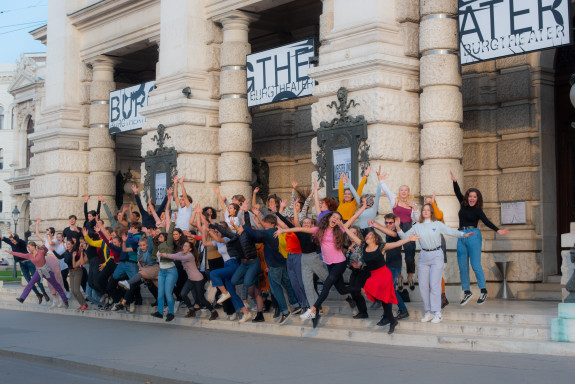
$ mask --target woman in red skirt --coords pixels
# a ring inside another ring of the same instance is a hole
[[[384,313],[388,317],[390,324],[388,334],[392,334],[399,322],[393,317],[392,304],[397,304],[393,279],[391,271],[386,267],[385,253],[387,250],[399,247],[408,242],[417,240],[420,238],[412,234],[409,238],[391,243],[384,243],[382,237],[374,231],[369,231],[365,238],[365,242],[361,245],[364,247],[363,254],[363,262],[366,270],[370,272],[370,276],[365,283],[363,289],[368,299],[374,302],[379,299],[383,304]],[[354,243],[361,244],[360,238],[348,232],[348,235]]]

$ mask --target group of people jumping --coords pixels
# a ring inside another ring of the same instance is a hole
[[[482,237],[478,225],[479,220],[502,236],[509,232],[489,222],[482,209],[483,203],[480,191],[472,187],[462,194],[457,181],[451,172],[454,191],[460,203],[458,231],[446,226],[434,196],[425,198],[421,207],[412,199],[408,185],[401,186],[396,195],[386,184],[387,173],[376,171],[378,181],[375,194],[362,193],[372,170],[366,169],[357,190],[342,173],[339,182],[339,202],[329,197],[320,198],[320,188],[314,180],[311,193],[303,193],[293,181],[290,202],[275,195],[268,196],[265,206],[257,204],[259,188],[255,188],[251,200],[241,195],[234,195],[228,200],[215,189],[221,217],[215,207],[194,205],[184,186],[184,178],[174,178],[172,186],[157,207],[149,199],[144,209],[136,184],[131,187],[139,210],[124,205],[115,215],[99,195],[97,210],[88,210],[89,195],[84,198],[84,224],[79,228],[75,214],[69,217],[70,225],[58,234],[51,226],[42,235],[39,229],[41,218],[36,221],[36,235],[41,244],[31,241],[27,243],[11,232],[1,239],[11,246],[15,262],[19,263],[28,284],[18,299],[22,304],[33,289],[39,302],[52,300],[52,306],[69,308],[69,299],[73,296],[79,304],[78,311],[86,311],[92,302],[94,309],[132,312],[143,303],[141,289],[144,284],[155,298],[153,317],[172,322],[179,307],[187,307],[186,317],[196,317],[202,309],[209,312],[209,321],[219,318],[218,308],[222,308],[230,320],[265,322],[263,313],[275,307],[273,318],[283,326],[293,314],[310,321],[315,329],[320,323],[323,305],[333,286],[356,311],[354,319],[368,318],[366,298],[384,308],[379,326],[389,325],[388,333],[393,333],[399,321],[410,316],[399,292],[404,289],[402,248],[406,266],[408,287],[414,291],[416,241],[420,247],[417,269],[419,290],[423,299],[424,315],[421,322],[442,322],[442,308],[448,305],[442,274],[446,257],[445,235],[457,237],[457,256],[463,293],[460,305],[466,305],[473,296],[470,289],[469,263],[474,271],[481,292],[476,302],[483,305],[488,295],[481,262]],[[381,192],[390,200],[392,211],[384,216],[384,223],[377,222]],[[48,283],[52,296],[48,295],[41,281],[43,277]],[[99,217],[102,204],[106,213],[107,223]],[[344,272],[351,270],[348,283],[344,282]],[[313,202],[317,218],[308,212]],[[177,210],[170,209],[176,199]],[[396,315],[393,311],[393,304],[399,308]]]

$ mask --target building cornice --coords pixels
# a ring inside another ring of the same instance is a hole
[[[134,12],[138,12],[152,6],[159,4],[160,0],[141,0],[137,1],[129,0],[104,0],[69,14],[68,15],[69,19],[74,26],[79,30],[87,29],[102,23],[117,19]]]

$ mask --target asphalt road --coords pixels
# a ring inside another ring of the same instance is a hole
[[[148,376],[167,378],[153,383],[163,382],[168,383],[169,379],[210,384],[247,383],[271,383],[275,384],[301,382],[340,384],[378,383],[383,382],[402,383],[480,384],[495,383],[516,384],[572,383],[575,371],[575,358],[498,353],[470,352],[407,347],[397,347],[219,331],[177,326],[163,322],[153,323],[142,323],[29,312],[1,310],[0,315],[0,383],[79,383],[114,382],[123,383],[128,381],[93,380],[92,376],[100,373],[105,377],[120,375],[123,380],[131,379],[141,382]],[[33,375],[39,370],[46,373],[47,380],[63,368],[62,374],[57,381],[21,381],[23,372]],[[84,376],[78,378],[77,369],[67,369],[71,363],[83,364]],[[4,363],[5,358],[20,360],[20,364]],[[39,356],[38,361],[52,360],[48,365],[36,362],[34,356]],[[16,381],[4,381],[4,377],[14,377]],[[26,359],[17,358],[25,355]]]

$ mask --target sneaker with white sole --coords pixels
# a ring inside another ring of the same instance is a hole
[[[317,316],[316,315],[309,307],[306,312],[301,315],[300,314],[300,319],[304,320],[313,319]]]
[[[134,313],[136,309],[136,307],[135,303],[130,303],[132,304],[129,304],[128,310],[130,313]]]
[[[249,313],[244,313],[239,321],[240,323],[244,323],[251,319],[252,317],[252,316],[251,312],[247,312]]]
[[[230,298],[231,296],[229,292],[226,293],[221,295],[219,299],[217,300],[217,304],[221,304]]]
[[[442,320],[442,316],[440,312],[436,312],[432,320],[431,319],[431,323],[440,323]]]
[[[282,314],[279,323],[279,325],[284,325],[287,321],[291,315],[291,313],[289,312],[285,314]]]
[[[180,306],[181,302],[182,301],[175,301],[174,306],[174,312],[175,314],[178,310]]]
[[[421,318],[421,322],[428,322],[434,319],[434,315],[430,312],[426,312],[426,313],[422,319]]]
[[[130,288],[130,286],[127,280],[121,280],[123,281],[119,281],[118,284],[121,287],[126,290],[129,290]]]
[[[233,321],[237,319],[237,314],[235,311],[232,315],[228,315],[228,320]]]
[[[484,304],[488,296],[488,293],[486,292],[481,292],[477,301],[477,304],[481,305]]]
[[[296,315],[299,314],[300,314],[305,310],[301,307],[299,306],[295,308],[292,312],[292,314]]]
[[[464,292],[464,295],[460,303],[461,306],[465,306],[473,296],[474,295],[470,292]]]
[[[64,305],[64,303],[62,299],[58,296],[58,302],[57,306],[58,308],[62,308]]]

